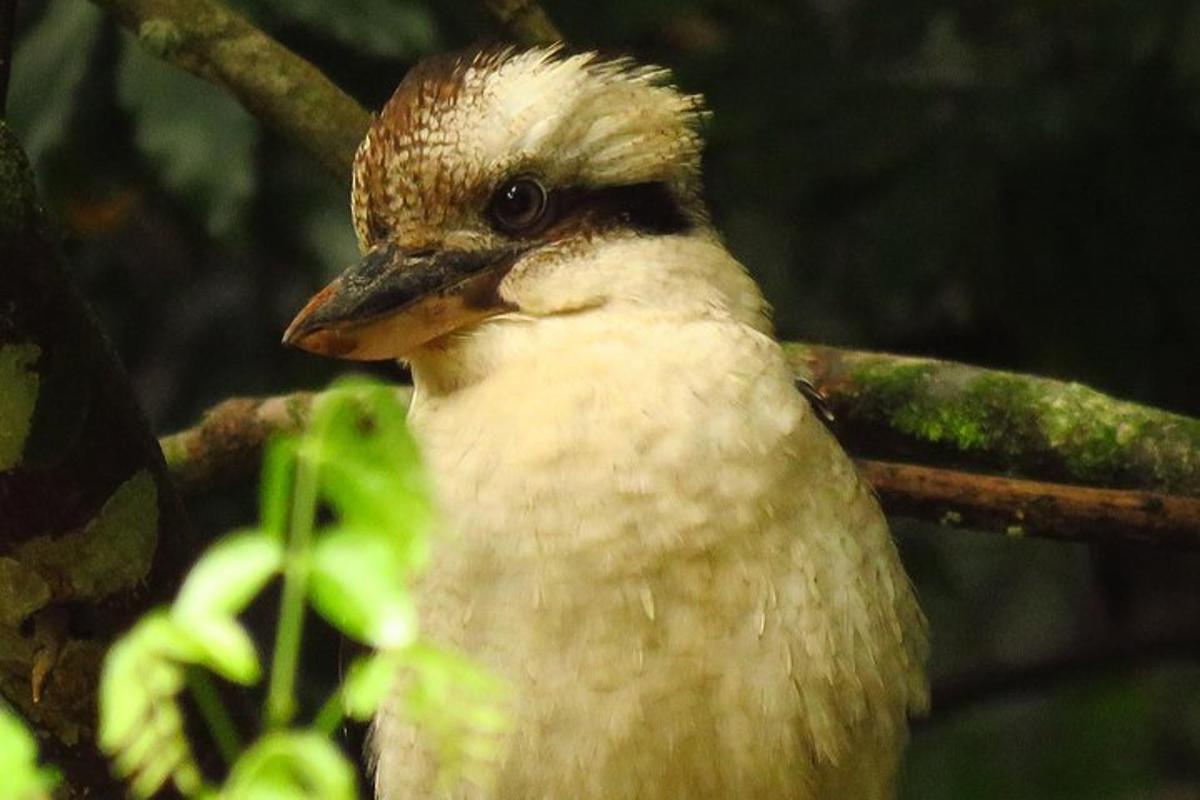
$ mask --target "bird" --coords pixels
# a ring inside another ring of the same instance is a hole
[[[448,535],[416,588],[423,634],[468,653],[509,685],[509,723],[491,779],[447,788],[437,783],[437,753],[396,708],[378,713],[371,738],[376,798],[571,798],[581,800],[889,798],[895,791],[910,718],[927,709],[927,625],[873,491],[795,384],[760,288],[724,245],[702,198],[701,151],[708,112],[701,97],[681,90],[667,69],[561,46],[491,45],[428,57],[411,68],[373,121],[355,156],[351,190],[352,220],[363,258],[314,296],[288,326],[284,342],[318,354],[356,360],[398,360],[409,365],[414,388],[407,420],[423,454]]]

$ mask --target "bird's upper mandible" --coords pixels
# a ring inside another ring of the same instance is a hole
[[[430,58],[410,71],[374,121],[358,151],[353,169],[352,204],[354,227],[365,259],[316,296],[298,316],[284,337],[287,342],[322,354],[357,359],[405,358],[425,344],[496,315],[516,311],[538,315],[568,311],[604,300],[604,285],[613,286],[631,278],[576,270],[573,276],[560,268],[600,242],[635,235],[670,235],[708,226],[700,195],[701,99],[672,87],[666,70],[636,65],[627,59],[606,60],[593,53],[570,55],[557,46],[528,49],[497,47]]]

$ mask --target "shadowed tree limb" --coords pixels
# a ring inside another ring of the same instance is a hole
[[[798,373],[808,374],[829,400],[836,417],[834,426],[850,450],[859,456],[1025,476],[1053,482],[1200,496],[1200,421],[1113,399],[1078,384],[929,360],[794,343],[788,352]],[[317,70],[214,0],[93,0],[111,11],[156,54],[228,89],[252,112],[308,149],[339,176],[347,176],[355,149],[370,116]],[[526,37],[545,39],[558,32],[537,22],[546,16],[536,4],[522,0],[486,0],[495,13],[515,26],[522,19]]]
[[[859,460],[859,469],[879,494],[887,513],[972,529],[1083,542],[1139,541],[1184,548],[1200,548],[1200,499],[1152,492],[1094,488],[1016,479],[918,465]],[[315,394],[303,393],[260,399],[237,398],[223,402],[205,415],[197,426],[160,440],[170,469],[184,493],[193,493],[253,475],[264,442],[276,431],[294,431],[303,426]],[[398,392],[409,393],[409,387],[396,387]]]
[[[314,393],[301,392],[293,394],[264,398],[234,398],[226,400],[206,412],[200,422],[192,428],[160,439],[160,444],[172,475],[182,491],[190,494],[227,483],[252,477],[257,469],[264,444],[275,433],[295,433],[302,429],[308,417]]]
[[[118,793],[105,762],[93,746],[96,684],[100,659],[109,638],[155,601],[171,592],[193,548],[175,488],[122,367],[65,270],[37,203],[30,168],[11,131],[0,121],[0,698],[23,715],[38,734],[48,757],[65,771],[68,796],[111,796]]]
[[[563,42],[565,38],[546,13],[535,0],[483,0],[483,3],[496,18],[506,33],[515,41],[529,45]]]
[[[1200,499],[1159,493],[1086,487],[1016,479],[926,466],[867,460],[858,460],[859,470],[879,495],[887,514],[941,523],[949,526],[999,532],[1013,537],[1029,536],[1087,543],[1134,540],[1169,547],[1200,549]]]
[[[348,184],[354,153],[371,120],[367,111],[311,64],[253,26],[247,19],[214,0],[92,0],[113,14],[149,52],[230,92],[251,113],[304,148],[340,180]]]

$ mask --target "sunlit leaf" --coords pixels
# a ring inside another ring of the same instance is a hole
[[[157,703],[174,696],[183,685],[184,677],[178,662],[191,658],[195,652],[192,644],[176,627],[164,610],[159,609],[148,614],[129,632],[114,644],[106,657],[98,691],[100,710],[99,740],[101,748],[111,753],[123,748],[148,716],[150,709]]]
[[[279,540],[259,531],[247,531],[227,536],[208,548],[189,573],[172,608],[174,615],[191,618],[235,615],[241,611],[281,567],[283,558],[283,545]]]
[[[326,393],[314,407],[311,429],[318,438],[319,448],[312,448],[320,461],[321,489],[345,525],[365,531],[377,531],[394,551],[402,569],[418,571],[428,559],[428,531],[432,515],[429,491],[416,444],[404,423],[405,410],[392,387],[360,382],[340,382],[334,390]]]
[[[35,800],[42,797],[48,797],[51,790],[59,781],[59,775],[55,770],[38,766],[36,741],[33,736],[22,724],[17,717],[0,705],[0,776],[4,777],[0,785],[0,800]]]
[[[442,765],[442,782],[464,777],[474,780],[484,780],[500,753],[500,733],[506,729],[508,719],[503,709],[505,685],[461,654],[426,644],[419,644],[404,650],[404,663],[408,676],[403,685],[404,708],[409,718],[422,727],[432,736]]]
[[[185,785],[197,775],[176,698],[185,681],[184,665],[202,655],[202,651],[165,611],[160,609],[150,612],[133,629],[114,644],[105,660],[98,693],[100,710],[99,741],[101,749],[114,758],[117,773],[132,779],[132,792],[140,798],[155,794],[167,779],[174,777],[177,785]]]
[[[260,133],[256,122],[227,92],[150,56],[126,35],[117,70],[117,94],[122,105],[130,111],[137,145],[156,169],[166,187],[201,214],[211,235],[229,235],[240,225],[256,183],[255,151]]]
[[[304,732],[283,732],[266,735],[247,751],[234,766],[221,796],[225,800],[264,800],[268,798],[312,798],[316,800],[354,800],[357,796],[356,776],[353,768],[337,748],[320,735]]]
[[[259,492],[262,529],[272,536],[282,539],[288,522],[291,493],[295,472],[297,445],[295,437],[284,437],[276,436],[269,441],[265,450]]]
[[[194,663],[208,668],[230,681],[244,685],[253,684],[260,678],[261,670],[258,655],[253,642],[243,627],[234,619],[215,617],[196,617],[177,620],[185,633],[192,641],[198,650]]]
[[[356,660],[351,664],[342,688],[345,711],[348,716],[360,720],[369,720],[395,687],[398,673],[402,662],[402,656],[394,651],[380,651]]]
[[[323,536],[314,547],[310,588],[310,596],[317,611],[346,634],[362,642],[381,648],[404,646],[412,642],[417,634],[416,613],[411,596],[404,583],[404,574],[397,562],[393,551],[379,535],[358,530],[340,529]]]

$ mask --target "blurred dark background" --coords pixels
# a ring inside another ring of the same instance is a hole
[[[1200,416],[1200,3],[1144,0],[862,3],[857,0],[610,0],[543,3],[575,45],[627,52],[672,67],[682,87],[705,94],[712,109],[706,167],[709,200],[732,249],[753,270],[773,303],[781,337],[931,355],[1085,382],[1121,397]],[[263,128],[221,91],[156,61],[85,0],[23,1],[9,115],[32,158],[72,268],[126,364],[156,431],[180,429],[221,398],[321,386],[347,367],[281,348],[280,333],[304,299],[355,257],[347,191],[296,147]],[[905,798],[1200,798],[1200,558],[1139,547],[1103,548],[991,537],[900,522],[897,533],[935,631],[934,673],[940,704],[916,730],[904,782]],[[412,62],[422,54],[465,45],[495,30],[472,0],[237,0],[238,7],[373,109],[379,107]],[[191,505],[200,527],[212,534],[253,514],[249,489],[197,498]]]

